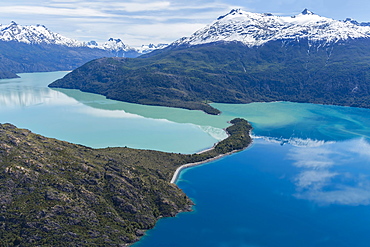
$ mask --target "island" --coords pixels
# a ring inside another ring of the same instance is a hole
[[[231,121],[231,126],[226,129],[229,136],[207,151],[189,155],[148,150],[140,150],[123,147],[112,147],[97,149],[45,137],[24,129],[20,129],[10,124],[0,124],[0,246],[126,246],[139,240],[146,230],[151,229],[159,218],[174,216],[180,212],[190,211],[193,203],[174,183],[174,173],[180,167],[197,164],[244,149],[250,145],[252,141],[250,134],[252,127],[246,120],[238,118]]]

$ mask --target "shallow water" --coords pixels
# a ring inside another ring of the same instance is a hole
[[[222,129],[205,125],[199,125],[184,121],[175,122],[164,118],[159,114],[155,117],[155,112],[160,112],[167,109],[168,114],[186,116],[187,112],[193,114],[193,112],[177,109],[169,109],[162,107],[148,107],[109,100],[103,96],[80,92],[76,90],[54,90],[47,87],[49,83],[64,76],[67,72],[53,72],[49,73],[36,73],[20,74],[21,78],[5,80],[0,80],[0,123],[9,122],[19,127],[28,129],[39,134],[96,148],[111,146],[126,146],[134,148],[149,149],[172,152],[192,153],[210,147],[216,142],[226,137],[225,133]],[[130,106],[138,110],[131,113]]]

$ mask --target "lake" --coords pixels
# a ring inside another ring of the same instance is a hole
[[[86,93],[82,93],[76,90],[53,90],[46,86],[53,81],[63,76],[68,72],[52,72],[48,73],[34,73],[20,74],[21,78],[0,80],[0,123],[9,122],[21,128],[27,128],[38,134],[96,148],[122,146],[145,149],[151,149],[170,152],[192,153],[211,146],[216,142],[227,136],[222,130],[223,126],[227,126],[226,122],[220,127],[215,127],[205,124],[197,124],[181,121],[181,118],[186,118],[186,110],[176,109],[169,110],[162,107],[158,110],[154,107],[144,107],[139,110],[148,112],[148,116],[134,112],[136,105],[106,99],[102,96]],[[178,117],[178,122],[168,120],[162,116],[163,112]],[[158,112],[156,119],[150,116]],[[198,111],[198,115],[205,115]]]
[[[185,170],[176,183],[195,201],[194,211],[190,213],[183,213],[174,218],[161,219],[153,230],[148,231],[146,236],[133,246],[138,247],[146,246],[177,247],[198,246],[227,247],[244,246],[286,247],[325,246],[369,246],[370,198],[370,110],[366,109],[282,102],[242,105],[212,104],[226,115],[236,117],[244,117],[252,122],[254,129],[254,143],[249,149],[208,164]]]
[[[200,166],[187,169],[182,172],[177,183],[196,203],[191,213],[182,213],[173,218],[163,218],[134,247],[150,246],[193,247],[202,246],[239,247],[276,246],[369,246],[370,198],[370,110],[355,108],[283,102],[256,103],[245,105],[211,104],[222,111],[221,116],[211,116],[198,111],[139,105],[107,100],[102,96],[63,89],[53,90],[46,87],[50,82],[63,76],[66,72],[20,74],[21,79],[0,80],[0,123],[9,122],[43,135],[93,147],[120,146],[160,150],[170,152],[192,153],[211,146],[226,136],[222,129],[228,126],[227,121],[237,117],[244,117],[253,124],[254,144],[246,150]]]

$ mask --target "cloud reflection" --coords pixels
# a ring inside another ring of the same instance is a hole
[[[252,138],[255,139],[261,139],[265,140],[270,143],[277,143],[281,145],[289,144],[298,147],[317,147],[330,143],[334,143],[333,141],[315,140],[316,139],[306,138],[306,139],[294,137],[288,138],[279,138],[267,136],[262,136],[254,135],[252,132]]]
[[[319,147],[301,148],[293,147],[288,155],[288,159],[293,160],[293,165],[300,169],[299,174],[293,179],[296,186],[296,192],[294,195],[296,198],[308,200],[318,203],[320,205],[328,205],[333,204],[357,206],[358,205],[370,205],[370,166],[369,162],[370,158],[370,145],[368,141],[364,139],[355,139],[350,141],[326,144]]]
[[[47,105],[56,104],[75,104],[76,102],[68,98],[63,94],[59,92],[45,88],[40,88],[24,87],[20,86],[18,87],[10,88],[2,87],[2,91],[0,93],[0,106],[9,108],[10,107],[25,107],[43,104]]]
[[[302,172],[297,176],[296,181],[296,186],[297,184],[299,190],[308,189],[312,189],[316,190],[321,189],[326,185],[328,185],[331,181],[331,179],[339,174],[334,172],[324,171],[311,170],[307,170],[307,171]]]
[[[85,107],[80,109],[81,113],[87,114],[99,117],[110,118],[139,118],[143,119],[145,118],[137,114],[127,113],[123,110],[110,110],[98,109],[89,107]]]
[[[294,165],[298,167],[311,168],[315,169],[326,168],[334,165],[334,161],[331,157],[335,154],[341,155],[336,152],[332,150],[330,150],[328,145],[323,145],[325,146],[316,147],[316,148],[312,147],[301,149],[303,148],[297,148],[292,150],[292,151],[288,156],[290,159],[295,160]]]
[[[355,153],[356,153],[363,157],[368,157],[366,158],[370,159],[370,143],[369,143],[363,138],[355,142],[352,142],[350,146],[349,144],[349,151]]]

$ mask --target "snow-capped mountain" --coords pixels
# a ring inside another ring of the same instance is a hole
[[[143,45],[140,47],[136,49],[139,53],[144,54],[151,52],[155,50],[162,49],[168,46],[168,44],[156,44],[158,45],[152,44],[148,44],[150,45]]]
[[[123,42],[121,39],[117,39],[111,38],[110,39],[101,45],[99,44],[95,41],[91,41],[86,44],[89,48],[94,48],[103,49],[109,51],[115,52],[122,51],[127,51],[135,49],[133,48],[132,48],[124,43]]]
[[[185,37],[174,42],[173,45],[195,45],[204,44],[221,41],[239,41],[250,47],[256,46],[260,46],[270,41],[279,40],[296,40],[307,39],[314,42],[317,41],[327,43],[331,43],[349,39],[370,38],[370,26],[357,24],[352,21],[340,21],[320,16],[306,9],[298,15],[289,17],[277,16],[270,14],[264,14],[247,12],[239,9],[234,9],[229,13],[219,18],[209,25],[199,30],[189,37]]]
[[[123,56],[128,55],[132,57],[138,56],[152,51],[157,49],[161,49],[167,46],[162,44],[156,45],[151,44],[149,45],[144,45],[138,49],[130,47],[124,43],[121,39],[117,39],[111,38],[103,44],[100,44],[95,41],[83,42],[66,37],[59,34],[51,31],[42,25],[35,25],[23,26],[18,24],[12,21],[9,25],[0,25],[0,41],[14,41],[29,44],[47,44],[60,45],[70,47],[86,47],[95,49],[99,49],[111,52],[115,56]]]
[[[8,25],[0,25],[0,40],[5,41],[15,41],[30,44],[49,44],[62,45],[70,47],[77,47],[86,46],[86,44],[82,42],[72,39],[63,36],[57,33],[52,32],[42,25],[37,25],[23,26],[19,25],[13,21]]]
[[[168,44],[160,44],[154,45],[156,44],[142,45],[141,47],[135,48],[131,47],[127,45],[120,39],[118,39],[110,38],[109,40],[102,45],[97,45],[97,47],[106,50],[110,51],[114,53],[118,53],[123,51],[125,52],[138,53],[139,55],[148,53],[158,49],[162,49],[168,46]],[[93,46],[88,46],[91,47]]]
[[[124,43],[123,42],[121,39],[117,39],[111,38],[101,46],[99,46],[106,50],[113,51],[119,51],[123,50],[126,51],[134,49],[130,47]]]

